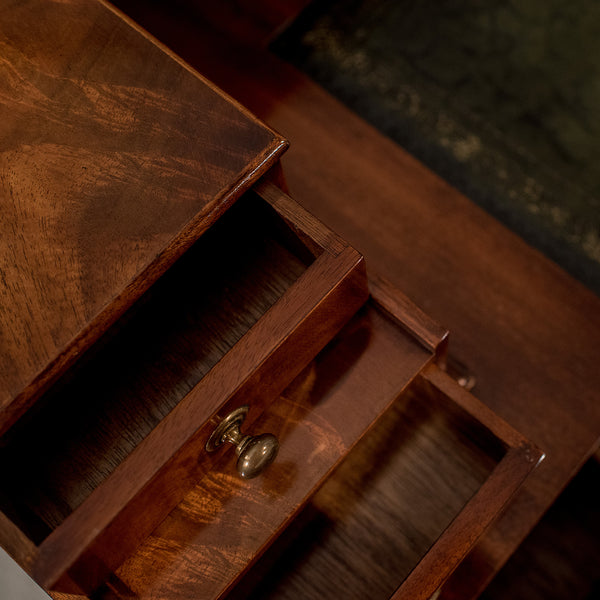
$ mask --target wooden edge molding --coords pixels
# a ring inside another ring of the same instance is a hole
[[[474,417],[496,437],[502,441],[508,448],[531,447],[532,459],[537,456],[536,462],[543,458],[544,454],[486,405],[458,384],[455,380],[436,365],[431,365],[421,373],[422,378],[439,390],[461,408]]]
[[[468,553],[477,541],[491,525],[507,504],[532,470],[538,463],[531,453],[531,448],[527,446],[510,449],[486,481],[435,543],[435,552],[428,552],[411,573],[396,593],[392,596],[392,600],[427,600],[436,592]]]
[[[349,244],[298,204],[278,187],[270,178],[263,178],[253,188],[256,193],[276,210],[280,215],[293,226],[294,231],[304,240],[315,242],[333,256],[338,256]]]
[[[427,600],[437,591],[467,555],[479,539],[498,517],[531,472],[544,459],[544,453],[521,435],[447,375],[436,364],[429,364],[419,376],[441,392],[452,402],[471,415],[507,446],[507,451],[482,486],[434,544],[435,552],[429,551],[410,574],[393,596],[391,600]]]
[[[31,540],[2,512],[0,512],[0,529],[2,540],[2,547],[9,555],[25,569],[29,568],[33,563],[37,555],[37,548]]]
[[[237,110],[250,120],[272,133],[274,137],[283,139],[278,132],[261,120],[240,102],[228,94],[209,79],[202,74],[170,48],[159,40],[116,6],[107,0],[98,0],[99,4],[112,13],[118,18],[167,55],[175,62],[194,76],[237,108]]]
[[[282,138],[278,138],[239,174],[235,184],[222,190],[196,217],[189,222],[176,238],[172,240],[159,256],[134,278],[113,301],[97,314],[46,368],[41,372],[7,405],[0,408],[0,436],[4,434],[58,379],[66,370],[70,368],[109,327],[116,322],[137,299],[202,236],[237,199],[252,186],[253,182],[264,174],[271,166],[277,162],[288,146],[288,142]]]
[[[443,362],[447,353],[449,331],[424,312],[411,300],[386,279],[378,274],[369,273],[369,285],[372,297],[397,323],[427,349],[434,353],[439,363]]]

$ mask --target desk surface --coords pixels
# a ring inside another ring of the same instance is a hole
[[[252,182],[275,162],[286,146],[285,141],[105,4],[94,0],[73,0],[47,3],[33,0],[19,3],[5,12],[0,24],[0,335],[0,433],[8,428],[69,365],[189,247]]]
[[[241,24],[220,18],[218,36],[202,27],[203,23],[171,14],[167,2],[154,12],[136,0],[119,0],[139,22],[266,121],[284,132],[291,142],[291,152],[284,158],[284,169],[294,197],[363,252],[370,271],[382,273],[451,331],[449,352],[466,364],[477,379],[476,396],[548,453],[546,459],[528,481],[517,498],[455,574],[451,598],[474,598],[514,551],[597,445],[600,432],[598,355],[600,351],[600,300],[523,242],[293,68],[261,49],[235,46]],[[232,35],[218,52],[213,51],[226,30]],[[251,6],[270,4],[265,0]]]

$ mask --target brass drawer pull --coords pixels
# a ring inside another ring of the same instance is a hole
[[[228,414],[215,429],[208,440],[205,448],[207,452],[213,452],[226,441],[235,446],[238,458],[237,465],[237,470],[240,476],[245,479],[250,479],[257,476],[273,462],[277,455],[279,448],[279,443],[276,437],[269,433],[256,436],[244,435],[240,432],[240,425],[244,421],[249,410],[249,406],[243,406]]]

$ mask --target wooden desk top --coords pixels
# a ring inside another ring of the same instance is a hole
[[[96,0],[45,2],[30,0],[3,11],[0,27],[0,434],[5,431],[68,366],[123,313],[285,150],[286,142],[110,7]]]

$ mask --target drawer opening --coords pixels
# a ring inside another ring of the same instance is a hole
[[[251,192],[240,199],[103,337],[101,341],[19,422],[0,441],[0,465],[3,481],[0,497],[0,510],[30,539],[38,545],[95,490],[177,404],[244,335],[307,269],[316,257],[315,247],[306,246],[287,223],[267,202]]]
[[[298,516],[236,587],[230,597],[267,600],[293,597],[318,598],[334,596],[342,589],[351,591],[352,598],[390,598],[488,478],[507,452],[505,444],[478,421],[422,378],[418,378],[356,446]]]

